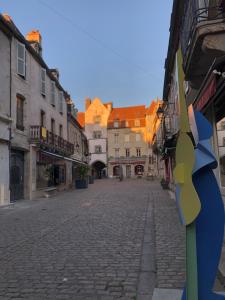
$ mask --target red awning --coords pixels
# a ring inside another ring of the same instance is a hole
[[[210,101],[211,97],[215,94],[216,90],[216,79],[214,73],[212,78],[211,76],[211,79],[205,86],[200,94],[198,99],[197,99],[193,105],[196,110],[201,111]]]

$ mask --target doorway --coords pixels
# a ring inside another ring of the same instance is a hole
[[[17,200],[25,198],[24,197],[24,152],[20,151],[12,150],[11,154],[11,158],[10,177],[10,185],[11,197],[11,201],[13,202]]]
[[[129,178],[131,177],[131,165],[126,165],[126,177]]]

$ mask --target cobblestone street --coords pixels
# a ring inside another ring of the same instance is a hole
[[[152,210],[151,183],[142,179],[119,182],[115,180],[98,180],[86,190],[75,190],[59,194],[54,198],[18,202],[13,206],[1,208],[0,213],[0,299],[27,299],[31,300],[58,299],[88,299],[92,300],[99,299],[103,300],[120,299],[142,299],[138,294],[138,285],[144,292],[146,284],[151,287],[151,294],[154,287],[154,272],[151,281],[141,271],[141,262],[146,263],[145,257],[150,258],[152,267],[150,271],[154,271],[154,249],[152,238],[147,232],[147,246],[152,247],[152,255],[151,249],[143,248],[144,232],[147,215],[152,219]],[[143,250],[147,256],[142,255]],[[147,225],[153,227],[153,223]]]

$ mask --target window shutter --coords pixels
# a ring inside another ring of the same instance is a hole
[[[62,113],[63,113],[63,102],[64,96],[63,98],[63,93],[61,90],[59,93],[59,112]]]
[[[25,45],[19,42],[17,42],[17,73],[20,75],[25,77],[26,73],[26,52]]]
[[[51,81],[51,103],[54,107],[55,105],[55,82],[53,81]]]
[[[46,94],[46,71],[43,67],[41,70],[41,94],[45,96]]]

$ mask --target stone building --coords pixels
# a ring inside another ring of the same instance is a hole
[[[224,147],[225,128],[223,124],[225,120],[225,105],[224,103],[225,89],[224,83],[225,61],[224,57],[225,53],[225,21],[224,17],[225,11],[225,0],[202,1],[196,0],[186,0],[184,1],[174,0],[170,26],[170,36],[166,61],[165,66],[165,71],[163,97],[165,110],[164,115],[165,119],[168,115],[171,122],[176,121],[179,105],[176,105],[177,92],[177,52],[180,48],[183,58],[184,82],[182,83],[185,87],[185,94],[187,105],[193,105],[194,109],[202,112],[213,126],[213,135],[212,142],[214,150],[219,162],[219,166],[215,172],[223,195],[225,195],[225,170]],[[172,139],[172,147],[175,143]],[[163,142],[166,143],[166,137]]]
[[[127,178],[145,176],[152,174],[156,175],[155,170],[153,158],[151,150],[152,146],[152,141],[154,134],[160,123],[156,115],[157,108],[161,102],[158,100],[152,102],[148,109],[144,105],[140,106],[113,108],[108,120],[108,173],[109,177],[118,176],[121,172]]]
[[[68,119],[68,139],[74,146],[74,152],[71,156],[72,162],[72,182],[74,183],[77,178],[78,180],[79,174],[79,166],[89,164],[89,155],[88,142],[86,137],[84,133],[83,127],[80,124],[77,119],[77,114],[78,112],[74,105],[74,104],[70,99],[67,101]]]
[[[146,127],[145,112],[146,110],[144,105],[140,106],[126,107],[117,108],[113,108],[108,121],[108,173],[109,177],[119,176],[122,171],[124,176],[128,178],[136,176],[143,176],[146,172],[146,167],[148,146],[146,138]]]
[[[11,33],[7,26],[3,23],[0,18],[0,60],[1,64],[0,73],[0,171],[0,205],[8,204],[10,200],[10,194],[9,183],[10,179],[9,168],[9,162],[10,140],[10,127],[11,121],[10,104],[10,95],[11,91],[10,87],[11,83],[10,78],[10,64],[11,58],[10,54],[11,40]]]
[[[69,97],[68,93],[64,90],[59,81],[59,73],[57,69],[50,69],[46,64],[42,56],[42,42],[40,33],[37,31],[30,32],[25,38],[8,15],[0,15],[1,51],[0,50],[1,65],[5,65],[5,80],[10,77],[10,84],[1,85],[1,95],[5,97],[3,103],[10,103],[9,114],[12,120],[10,127],[10,185],[11,201],[22,199],[32,199],[36,197],[41,196],[53,187],[58,190],[69,188],[72,184],[72,161],[70,157],[74,152],[74,145],[68,141],[67,112],[67,105],[66,101]],[[7,114],[6,107],[1,106],[1,113]],[[7,29],[9,38],[5,38],[5,30],[3,27]]]
[[[112,103],[107,103],[103,104],[99,97],[92,100],[88,98],[85,103],[85,113],[79,112],[78,115],[78,120],[80,124],[84,127],[86,136],[88,141],[89,153],[89,159],[90,159],[89,163],[92,169],[92,174],[97,178],[101,178],[107,176],[107,162],[108,164],[107,155],[107,151],[108,147],[107,142],[107,124],[108,120],[112,107]]]
[[[127,177],[139,177],[148,175],[155,166],[156,162],[153,160],[151,152],[153,136],[160,123],[160,119],[157,119],[156,112],[161,102],[161,100],[153,101],[148,109],[144,105],[138,106],[114,108],[112,102],[104,103],[98,98],[93,99],[86,99],[86,109],[84,113],[78,113],[78,121],[85,130],[89,145],[90,157],[90,164],[92,168],[92,172],[95,177],[100,178],[104,176],[115,177],[122,173]]]

